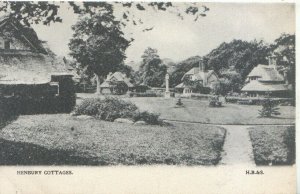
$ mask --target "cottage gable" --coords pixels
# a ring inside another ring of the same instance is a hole
[[[123,82],[129,87],[133,87],[133,84],[129,82],[131,81],[126,77],[126,75],[120,72],[116,72],[114,73],[109,73],[106,80],[102,83],[101,87],[109,87],[109,85],[112,85],[108,83],[117,82]]]
[[[42,42],[38,39],[37,35],[33,29],[29,27],[24,26],[18,21],[16,19],[5,16],[0,18],[0,52],[8,52],[27,51],[39,53],[47,54],[47,52],[43,47]]]
[[[45,49],[43,45],[45,42],[40,41],[37,35],[33,29],[24,26],[14,19],[3,17],[0,20],[0,65],[1,69],[0,74],[0,84],[29,84],[48,83],[51,79],[51,75],[56,74],[71,74],[67,64],[58,59],[48,48]]]
[[[205,70],[205,69],[204,65],[200,63],[199,66],[200,67],[195,67],[190,70],[186,73],[184,75],[181,80],[183,81],[185,79],[189,79],[193,81],[200,81],[203,85],[204,87],[208,88],[212,88],[213,84],[214,83],[218,81],[219,79],[216,73],[212,70]],[[175,87],[175,88],[179,89],[183,89],[183,93],[189,93],[193,92],[190,88],[190,87],[185,85],[184,83],[180,83],[180,84]]]

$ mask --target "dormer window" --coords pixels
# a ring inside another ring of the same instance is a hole
[[[10,41],[5,41],[4,44],[4,49],[5,49],[9,50],[10,48]]]
[[[257,76],[253,76],[248,78],[251,80],[258,80],[258,77]]]

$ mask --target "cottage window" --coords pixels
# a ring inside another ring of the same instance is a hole
[[[6,49],[10,49],[10,41],[5,41],[4,44],[4,48]]]
[[[255,93],[250,93],[250,97],[257,97],[257,94]]]

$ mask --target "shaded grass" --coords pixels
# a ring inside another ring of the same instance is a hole
[[[62,150],[56,149],[48,149],[41,146],[29,143],[9,141],[8,140],[0,139],[0,165],[58,165],[94,165],[97,163],[91,158],[87,158],[76,156],[74,156],[74,152]]]
[[[63,114],[57,115],[32,115],[20,116],[18,120],[5,127],[0,133],[0,137],[9,142],[4,142],[8,145],[14,141],[16,149],[12,148],[12,153],[18,155],[26,150],[28,150],[24,153],[39,153],[37,158],[47,158],[45,159],[29,160],[26,154],[19,159],[11,158],[14,164],[23,164],[25,160],[29,164],[57,164],[116,165],[121,164],[125,165],[148,164],[200,165],[215,165],[220,161],[225,135],[225,129],[217,127],[193,124],[176,124],[173,126],[164,127],[152,126],[136,126],[128,124],[107,122],[94,119],[82,120]],[[48,153],[52,153],[53,158],[61,158],[56,160],[49,160]],[[2,153],[8,151],[10,146],[1,149]],[[0,158],[2,164],[10,163]],[[64,161],[59,163],[60,160]]]
[[[249,129],[250,138],[252,142],[254,157],[255,161],[257,165],[278,165],[295,164],[295,127],[279,126],[261,126],[259,127],[255,127]]]

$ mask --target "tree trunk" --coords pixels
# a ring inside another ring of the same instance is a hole
[[[96,78],[97,84],[96,94],[101,94],[101,87],[100,89],[101,81],[101,76],[100,76],[96,74]]]

